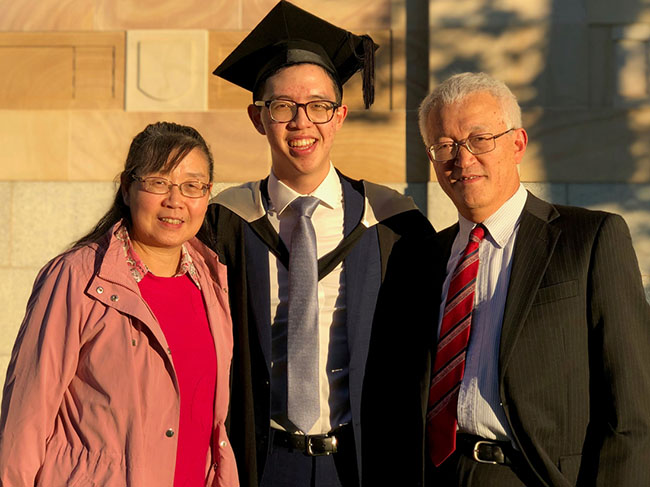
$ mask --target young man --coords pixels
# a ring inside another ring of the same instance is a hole
[[[420,129],[440,185],[458,209],[459,222],[430,240],[436,261],[442,257],[446,267],[437,331],[439,336],[431,374],[428,421],[431,485],[520,487],[589,485],[627,487],[650,485],[650,369],[650,311],[627,226],[619,215],[545,203],[522,188],[518,171],[529,139],[521,124],[521,112],[513,93],[502,83],[482,73],[462,73],[443,82],[420,105]]]
[[[432,233],[429,223],[415,207],[411,199],[382,186],[350,179],[336,171],[329,158],[336,134],[346,119],[347,107],[342,104],[342,86],[359,68],[364,70],[364,97],[367,107],[372,101],[372,58],[376,47],[369,36],[354,36],[282,0],[216,70],[215,74],[253,92],[253,102],[247,110],[255,129],[268,140],[273,162],[268,178],[226,190],[217,196],[206,217],[213,234],[207,238],[229,270],[229,285],[235,337],[229,434],[237,457],[242,486],[358,486],[361,481],[361,395],[377,298],[393,247],[401,240]]]

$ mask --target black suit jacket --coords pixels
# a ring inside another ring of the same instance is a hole
[[[628,228],[620,216],[573,207],[550,205],[529,193],[516,240],[502,328],[498,361],[500,398],[516,445],[522,452],[529,469],[528,487],[539,486],[567,487],[572,486],[633,487],[650,486],[650,307],[646,300]],[[445,270],[458,224],[423,242],[420,252],[411,252],[411,259],[423,259],[417,268],[412,261],[410,290],[403,290],[408,321],[393,329],[393,336],[411,331],[411,337],[391,341],[402,348],[393,350],[393,371],[400,378],[383,386],[405,400],[390,397],[386,417],[396,417],[397,464],[384,472],[384,477],[405,486],[421,484],[422,463],[428,461],[423,442],[428,384],[433,345],[426,352],[420,342],[429,339],[432,345]],[[380,392],[376,376],[364,391],[364,404],[376,402]],[[389,335],[373,329],[374,351],[388,351]],[[431,486],[448,487],[435,481],[435,473],[426,483]],[[368,375],[377,359],[370,355]],[[422,329],[422,321],[428,321],[429,331]],[[409,469],[399,472],[400,462]],[[373,474],[368,466],[367,480]],[[416,418],[402,415],[418,413]]]

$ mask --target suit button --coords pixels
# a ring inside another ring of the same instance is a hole
[[[171,428],[169,428],[165,433],[165,435],[169,438],[173,437],[175,433],[173,429]]]
[[[96,291],[98,294],[102,294],[104,291],[103,287],[100,286],[96,288]]]
[[[224,440],[222,440],[219,444],[222,448],[227,446],[227,442]]]

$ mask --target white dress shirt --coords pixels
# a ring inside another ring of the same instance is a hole
[[[486,228],[486,234],[479,247],[479,266],[476,284],[470,338],[466,357],[465,370],[458,398],[458,427],[460,431],[495,440],[506,441],[512,439],[499,396],[499,349],[503,316],[511,270],[514,247],[522,211],[528,195],[522,184],[517,191],[501,208],[482,223]],[[443,316],[446,297],[452,274],[467,244],[470,232],[476,224],[459,215],[459,232],[454,241],[447,267],[447,275],[442,292],[442,300],[438,330]]]
[[[349,359],[347,338],[344,267],[342,262],[318,283],[319,319],[319,384],[304,386],[320,388],[320,416],[308,434],[325,433],[339,425],[350,421],[348,382]],[[271,315],[273,328],[271,398],[271,426],[295,432],[297,428],[287,419],[286,406],[286,343],[288,288],[288,271],[271,252],[269,258]],[[311,218],[317,238],[317,254],[319,258],[336,248],[344,236],[344,211],[342,185],[334,168],[330,163],[330,171],[322,183],[310,195],[321,200]],[[289,206],[293,200],[301,195],[284,184],[271,172],[268,184],[270,204],[266,215],[286,246],[290,250],[291,234],[296,222],[296,215]]]

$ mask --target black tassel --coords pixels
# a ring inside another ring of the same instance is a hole
[[[375,57],[374,53],[375,49],[375,45],[371,37],[367,35],[362,35],[363,59],[363,97],[366,110],[373,104],[375,90],[374,86],[375,76]]]

